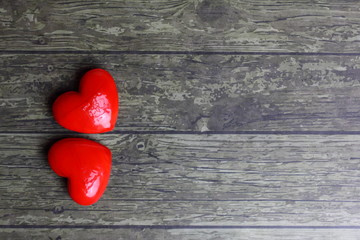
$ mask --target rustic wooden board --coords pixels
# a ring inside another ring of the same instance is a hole
[[[178,240],[213,240],[224,239],[239,240],[250,239],[254,240],[273,239],[302,240],[323,240],[334,239],[357,240],[359,236],[359,229],[290,229],[253,229],[249,228],[241,229],[158,229],[150,229],[145,227],[138,229],[52,229],[1,229],[1,236],[3,240],[45,239],[52,240],[82,239],[91,240],[155,240],[167,239]]]
[[[165,0],[143,1],[137,0],[95,1],[75,0],[50,1],[0,0],[0,239],[152,239],[302,239],[358,239],[360,234],[360,79],[360,2],[307,0],[290,1],[246,0]],[[120,116],[115,130],[107,134],[87,135],[67,131],[53,121],[50,104],[63,92],[76,89],[83,72],[95,67],[105,68],[113,74],[118,84],[121,100]],[[75,204],[67,194],[66,181],[52,172],[47,163],[47,150],[57,140],[72,136],[92,139],[107,145],[113,151],[113,168],[109,186],[102,199],[96,205],[85,207]]]
[[[67,194],[65,182],[48,168],[46,157],[47,149],[54,140],[65,137],[61,135],[33,134],[24,135],[1,134],[0,197],[2,205],[0,212],[0,225],[7,229],[11,226],[22,227],[66,228],[67,226],[89,228],[102,228],[109,226],[120,228],[130,225],[136,227],[167,226],[171,228],[209,227],[217,228],[222,226],[238,228],[254,226],[271,229],[295,227],[317,228],[326,227],[360,228],[359,210],[360,154],[360,135],[262,135],[222,134],[211,135],[203,134],[160,134],[126,135],[103,134],[90,137],[109,147],[113,152],[113,163],[112,176],[108,189],[101,200],[97,204],[87,207],[76,205]]]
[[[0,59],[0,63],[3,67],[0,71],[0,104],[2,113],[0,120],[0,132],[61,132],[65,131],[52,118],[51,105],[55,98],[65,91],[76,90],[81,75],[90,68],[102,67],[110,71],[117,81],[121,100],[120,115],[115,132],[126,131],[309,131],[360,131],[360,57],[354,56],[275,56],[253,55],[201,55],[117,54],[113,55],[85,54],[45,54],[11,55],[3,54]]]
[[[274,3],[267,0],[205,0],[143,1],[139,0],[101,1],[70,0],[56,1],[33,1],[17,0],[12,1],[0,0],[0,50],[88,50],[133,51],[176,51],[285,52],[329,52],[348,53],[359,52],[360,18],[360,3],[356,1],[329,1],[309,0],[293,1],[281,0]]]

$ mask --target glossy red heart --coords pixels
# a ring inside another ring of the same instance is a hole
[[[100,199],[106,188],[109,180],[111,168],[111,151],[103,145],[93,141],[81,138],[66,138],[55,143],[50,149],[48,155],[48,162],[53,171],[60,176],[68,178],[68,190],[72,199],[79,204],[84,205],[90,205],[95,203]]]
[[[64,93],[57,98],[53,105],[53,114],[56,121],[63,127],[73,131],[84,133],[101,133],[111,131],[115,126],[117,118],[119,106],[118,105],[118,94],[115,82],[110,73],[102,69],[94,69],[87,72],[81,79],[80,84],[79,92],[72,91]]]

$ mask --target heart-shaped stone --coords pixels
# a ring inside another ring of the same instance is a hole
[[[80,84],[79,92],[71,91],[60,95],[53,104],[53,114],[56,121],[63,127],[73,131],[84,133],[101,133],[111,131],[115,126],[117,118],[119,106],[118,105],[118,94],[115,82],[110,73],[102,69],[94,69],[87,72],[81,79]]]
[[[63,177],[68,178],[68,190],[71,197],[74,201],[81,205],[90,205],[95,203],[100,199],[106,188],[109,180],[111,168],[111,151],[106,147],[96,142],[81,138],[67,138],[59,141],[52,145],[49,151],[48,156],[49,165],[56,174]]]

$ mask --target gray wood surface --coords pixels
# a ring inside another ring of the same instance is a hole
[[[284,52],[358,52],[360,48],[358,43],[360,31],[360,3],[356,1],[332,1],[308,0],[294,1],[282,0],[274,2],[266,0],[180,0],[166,1],[162,0],[150,1],[133,0],[107,1],[75,1],[71,0],[55,1],[33,1],[17,0],[13,1],[1,0],[0,5],[0,49],[7,50],[85,50],[158,51],[217,51]]]
[[[64,181],[50,170],[46,161],[46,151],[50,143],[66,136],[49,134],[2,134],[0,138],[3,158],[1,166],[0,198],[4,207],[0,209],[0,226],[4,226],[7,232],[21,226],[31,228],[41,225],[40,232],[50,234],[57,229],[65,228],[65,234],[70,234],[68,227],[97,229],[101,234],[103,229],[119,229],[126,235],[133,231],[135,235],[138,230],[143,228],[154,234],[165,234],[166,238],[175,232],[180,237],[192,239],[187,234],[188,229],[194,231],[195,236],[214,237],[218,234],[233,235],[246,229],[257,231],[257,227],[263,231],[278,226],[286,230],[299,228],[298,238],[310,229],[325,226],[337,234],[335,229],[355,231],[359,223],[359,171],[360,137],[356,135],[270,135],[220,134],[163,134],[127,135],[107,134],[87,136],[108,146],[113,152],[113,164],[112,175],[109,186],[101,201],[90,207],[77,206],[67,195]],[[224,229],[214,228],[215,234],[209,230],[202,232],[203,228],[217,227],[220,223]],[[132,225],[134,229],[121,230]]]
[[[305,240],[310,240],[314,239],[319,240],[337,239],[354,240],[359,239],[359,230],[349,229],[336,230],[332,229],[278,229],[275,231],[271,229],[212,229],[173,229],[169,230],[157,229],[150,229],[145,227],[138,229],[65,229],[53,229],[49,230],[43,229],[15,229],[5,229],[2,235],[4,240],[24,240],[26,235],[35,237],[32,239],[62,240],[65,239],[79,239],[96,240],[100,239],[109,240],[128,239],[126,240],[143,239],[166,239],[181,240],[185,239],[194,240],[202,239],[206,240],[229,239],[239,240],[250,239],[258,240],[269,239]]]
[[[188,200],[227,201],[249,200],[254,201],[272,200],[343,201],[358,201],[360,193],[352,191],[359,185],[360,177],[358,173],[360,149],[359,137],[350,135],[275,135],[260,134],[251,135],[228,134],[224,135],[190,134],[169,134],[131,135],[103,134],[96,137],[92,135],[89,137],[109,147],[113,153],[113,173],[109,190],[104,197],[105,201],[97,204],[99,206],[109,200],[133,199],[158,201],[167,200],[184,201]],[[56,175],[52,173],[47,164],[46,153],[49,144],[66,136],[58,135],[33,134],[12,136],[7,134],[0,136],[2,143],[1,149],[4,157],[1,167],[4,178],[13,180],[12,184],[18,191],[12,190],[10,200],[33,197],[33,190],[28,193],[21,192],[27,186],[33,188],[44,197],[54,198],[69,199],[64,193],[66,191]],[[20,207],[30,203],[21,200],[15,204]],[[2,191],[2,200],[8,199],[6,189]],[[30,182],[23,182],[20,176],[24,176]],[[8,182],[1,182],[2,186],[7,187]],[[81,208],[86,211],[92,207]],[[29,160],[24,162],[25,155]]]
[[[360,5],[359,1],[311,0],[286,1],[248,0],[171,0],[142,1],[136,0],[50,1],[0,0],[0,239],[97,239],[171,239],[222,239],[360,239],[360,69],[359,37]],[[54,122],[51,112],[51,103],[63,92],[76,89],[83,72],[97,66],[111,71],[117,82],[121,101],[119,119],[115,130],[106,134],[85,135],[67,131]],[[91,207],[79,206],[68,197],[65,180],[51,171],[47,163],[47,151],[54,142],[67,137],[82,137],[92,139],[109,147],[113,153],[113,167],[109,187],[100,201]]]
[[[223,131],[360,131],[360,60],[358,56],[309,56],[219,55],[191,55],[127,54],[113,55],[91,54],[35,54],[21,55],[5,54],[0,60],[0,64],[5,67],[0,70],[0,105],[5,106],[0,132],[46,132],[51,131],[64,132],[63,128],[54,122],[51,112],[51,104],[59,94],[69,90],[77,90],[79,78],[88,68],[101,67],[109,70],[117,81],[120,95],[120,113],[116,131]]]

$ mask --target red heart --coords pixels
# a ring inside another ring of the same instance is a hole
[[[56,121],[63,127],[77,132],[86,133],[101,133],[111,131],[115,126],[118,113],[118,95],[116,85],[110,73],[102,69],[94,69],[87,72],[81,79],[79,92],[71,91],[63,94],[57,98],[53,105],[53,114]]]
[[[98,201],[104,192],[109,180],[111,168],[111,151],[106,147],[96,142],[90,140],[79,138],[66,138],[55,143],[50,149],[48,155],[49,164],[53,171],[60,176],[68,178],[68,190],[72,199],[79,204],[84,205],[91,205]]]

